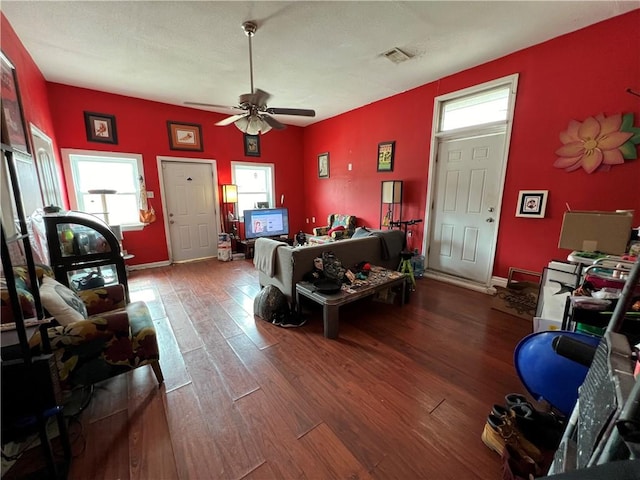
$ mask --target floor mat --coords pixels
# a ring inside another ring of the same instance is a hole
[[[508,288],[495,286],[497,292],[492,301],[492,308],[524,319],[532,321],[535,314],[538,297],[539,286],[537,283],[523,282],[518,282],[517,286]]]

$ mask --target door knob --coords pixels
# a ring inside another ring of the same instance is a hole
[[[173,224],[176,223],[172,220],[171,219],[169,223],[171,224]]]
[[[171,213],[170,212],[169,217],[173,217],[174,215],[175,214]]]
[[[486,219],[486,222],[489,223],[493,223],[495,220],[492,218],[490,217]]]
[[[489,212],[491,213],[495,211],[495,208],[493,207],[489,207],[488,209],[488,213]]]

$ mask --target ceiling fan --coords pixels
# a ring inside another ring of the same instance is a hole
[[[315,117],[315,111],[310,109],[280,108],[268,107],[267,102],[272,95],[260,89],[254,89],[252,51],[252,38],[257,30],[257,24],[248,20],[241,25],[249,40],[249,57],[251,93],[239,95],[239,105],[231,107],[197,102],[184,102],[188,105],[237,109],[245,112],[233,115],[216,123],[217,126],[226,126],[233,123],[240,130],[245,133],[255,135],[259,133],[266,133],[273,128],[277,130],[285,129],[287,127],[270,115],[278,114]]]

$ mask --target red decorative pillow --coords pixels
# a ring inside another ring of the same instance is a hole
[[[330,236],[332,236],[334,232],[340,231],[344,231],[345,229],[345,227],[343,226],[336,226],[338,227],[331,228],[328,232],[327,234]]]

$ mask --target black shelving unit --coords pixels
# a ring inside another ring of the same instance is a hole
[[[38,432],[40,447],[46,463],[46,473],[49,478],[65,478],[71,459],[71,451],[63,412],[62,399],[58,373],[54,357],[50,353],[34,356],[29,348],[28,335],[13,272],[12,254],[16,250],[9,247],[13,244],[21,250],[18,262],[26,264],[36,311],[36,318],[28,320],[38,320],[43,333],[47,326],[39,294],[38,283],[14,161],[12,148],[2,143],[2,167],[7,175],[7,183],[12,195],[11,203],[2,205],[3,211],[11,211],[3,219],[11,218],[11,223],[1,225],[1,248],[3,273],[10,300],[15,328],[18,344],[5,343],[4,338],[9,337],[9,332],[2,331],[3,340],[0,352],[2,372],[1,379],[2,405],[2,444],[18,440],[28,434]],[[59,434],[63,449],[63,458],[54,455],[46,424],[53,418],[57,421]]]
[[[74,289],[79,290],[78,281],[92,273],[96,273],[105,280],[105,284],[120,284],[124,286],[127,304],[130,300],[125,263],[120,246],[119,239],[105,222],[96,216],[77,211],[67,211],[53,214],[48,214],[44,216],[45,227],[51,265],[57,281]]]

